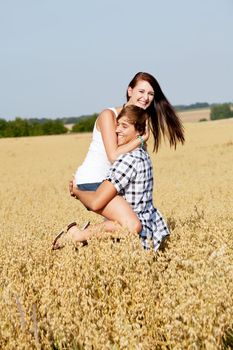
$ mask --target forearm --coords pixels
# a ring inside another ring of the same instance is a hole
[[[99,187],[96,191],[83,191],[74,186],[73,185],[72,193],[89,209],[95,212],[96,212],[103,208],[116,196],[117,192],[115,188],[112,184],[112,183],[106,180]]]
[[[111,163],[115,163],[113,162],[121,155],[132,151],[140,146],[141,146],[141,141],[137,138],[135,138],[135,139],[131,141],[124,145],[116,147],[116,149],[111,151],[110,159]]]
[[[121,155],[130,152],[135,149],[141,145],[141,141],[137,138],[126,144],[121,146],[118,146],[117,142],[116,127],[116,121],[115,117],[113,117],[109,111],[104,111],[100,116],[98,119],[98,126],[101,133],[106,153],[109,161],[112,163]],[[145,143],[148,139],[149,135],[149,130],[147,127],[145,134],[141,135]]]
[[[94,204],[95,196],[95,191],[84,191],[80,190],[77,188],[73,188],[73,191],[72,191],[75,197],[80,200],[85,207],[93,211],[95,211],[92,209],[95,209],[93,205]]]

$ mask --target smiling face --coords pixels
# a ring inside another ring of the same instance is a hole
[[[126,144],[137,137],[139,134],[138,130],[137,132],[134,125],[135,124],[130,123],[127,117],[123,115],[122,117],[117,120],[117,126],[116,130],[117,136],[117,141],[119,146],[122,145]]]
[[[154,99],[154,91],[151,85],[147,81],[143,80],[139,80],[135,86],[134,88],[130,87],[128,89],[128,93],[129,99],[127,103],[127,105],[133,104],[144,109],[144,110],[148,108]]]

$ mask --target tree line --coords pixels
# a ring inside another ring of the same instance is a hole
[[[34,136],[47,135],[62,134],[67,133],[68,129],[64,125],[62,121],[58,120],[47,120],[43,122],[33,121],[17,117],[14,121],[7,121],[3,119],[0,119],[0,137],[11,137]]]
[[[7,121],[4,119],[0,119],[0,138],[7,137],[37,136],[45,135],[49,135],[64,134],[70,132],[91,132],[93,129],[95,121],[98,115],[99,114],[95,113],[91,115],[86,115],[79,117],[73,117],[59,118],[55,120],[43,118],[41,119],[23,119],[18,117],[12,121]],[[232,118],[233,116],[232,103],[216,104],[212,104],[211,106],[207,103],[197,103],[188,106],[184,109],[185,106],[175,106],[176,111],[182,111],[191,109],[210,108],[210,120]],[[74,124],[70,131],[64,124]]]
[[[228,103],[223,103],[225,104],[215,105],[215,106],[211,108],[210,117],[211,120],[225,119],[229,118],[233,118],[233,114],[232,105]]]

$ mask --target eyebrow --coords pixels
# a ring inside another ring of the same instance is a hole
[[[144,88],[138,88],[138,90],[146,91],[145,90]],[[154,90],[152,90],[147,92],[152,93],[154,94]]]
[[[123,121],[119,123],[118,121],[118,124],[125,125],[126,125],[126,126],[130,124],[129,122]]]

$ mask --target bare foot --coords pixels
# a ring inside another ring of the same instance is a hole
[[[93,234],[91,229],[87,229],[88,225],[89,227],[89,222],[87,222],[84,227],[83,229],[78,229],[77,225],[75,226],[73,226],[68,230],[67,235],[72,239],[73,243],[86,243],[87,241]]]

